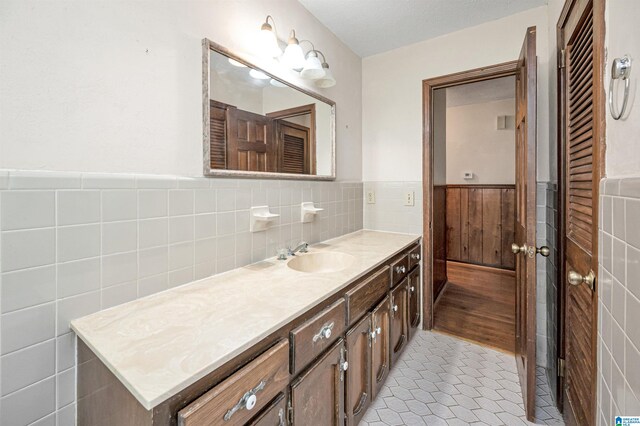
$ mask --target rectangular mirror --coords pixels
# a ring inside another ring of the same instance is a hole
[[[335,180],[335,102],[276,77],[235,55],[212,41],[205,39],[203,43],[203,103],[204,175],[217,176],[320,180]]]

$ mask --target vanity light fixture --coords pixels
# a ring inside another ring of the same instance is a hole
[[[234,59],[230,58],[228,58],[228,61],[231,65],[242,68],[247,68],[247,65],[244,64]]]
[[[305,65],[300,74],[302,78],[314,80],[324,77],[325,72],[320,61],[316,52],[319,52],[314,49],[308,52],[307,55]]]
[[[323,77],[322,77],[316,81],[316,86],[322,88],[326,88],[333,87],[336,83],[336,81],[323,54],[319,52],[323,58],[322,67],[325,73]]]
[[[291,30],[291,33],[288,42],[288,44],[281,59],[281,63],[288,68],[297,71],[299,71],[303,69],[305,65],[305,57],[299,41],[296,37],[295,30]]]
[[[254,69],[251,69],[249,72],[250,76],[256,79],[261,80],[266,80],[271,78],[262,72]]]
[[[283,54],[278,42],[277,34],[275,28],[275,22],[272,16],[268,15],[266,18],[264,23],[262,24],[259,36],[260,51],[266,55],[272,57],[278,57]],[[269,18],[274,25],[272,26],[269,22]]]

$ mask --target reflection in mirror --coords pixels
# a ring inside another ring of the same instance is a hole
[[[227,52],[209,41],[208,89],[209,119],[208,139],[205,135],[205,173],[211,175],[247,175],[264,177],[263,173],[287,174],[279,177],[288,177],[334,179],[334,122],[335,116],[334,103],[308,91],[290,86]]]

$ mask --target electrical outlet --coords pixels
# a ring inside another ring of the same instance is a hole
[[[376,202],[375,195],[375,191],[371,190],[368,190],[366,194],[367,203],[370,204],[375,204]]]
[[[407,191],[405,194],[405,206],[414,206],[415,204],[415,192],[413,191]]]

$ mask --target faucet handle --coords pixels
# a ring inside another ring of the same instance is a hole
[[[301,253],[306,253],[308,252],[308,248],[309,244],[308,243],[303,241],[303,242],[300,243],[300,246],[302,246],[300,250]]]

